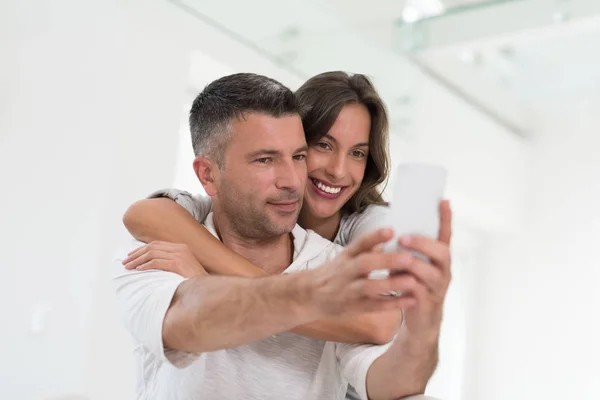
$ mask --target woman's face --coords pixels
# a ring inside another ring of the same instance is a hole
[[[315,143],[309,145],[307,160],[308,180],[304,200],[304,206],[311,216],[318,218],[328,218],[338,213],[345,203],[356,193],[362,182],[369,152],[368,144],[371,125],[370,115],[366,107],[361,104],[347,104],[342,109],[328,133]]]

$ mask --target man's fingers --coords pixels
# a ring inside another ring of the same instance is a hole
[[[142,265],[149,262],[154,259],[162,259],[167,260],[172,258],[172,254],[161,250],[156,250],[152,249],[142,254],[125,264],[125,268],[129,270],[136,269]]]
[[[375,298],[367,302],[367,306],[364,312],[372,312],[394,310],[401,309],[405,310],[410,308],[416,305],[417,301],[414,297],[404,296],[397,297],[389,296],[380,296],[380,298]]]
[[[450,250],[446,243],[425,237],[421,236],[408,236],[400,238],[400,243],[404,248],[418,252],[430,259],[433,264],[444,269],[444,271],[448,270],[451,261]]]
[[[417,302],[415,298],[411,293],[414,283],[414,277],[406,276],[401,278],[397,277],[389,280],[375,281],[364,279],[358,280],[349,285],[347,290],[353,292],[353,302],[357,302],[362,311],[369,312],[391,310],[401,308],[408,308],[414,306]],[[397,297],[384,295],[392,290],[400,292],[404,291],[403,295]]]
[[[420,284],[415,277],[409,274],[403,274],[401,275],[392,276],[386,279],[378,280],[371,280],[367,279],[362,282],[361,289],[366,297],[373,299],[379,299],[383,297],[385,299],[392,296],[386,296],[385,293],[395,292],[399,292],[408,297],[414,290],[416,286]]]
[[[407,272],[414,276],[430,293],[436,296],[439,296],[444,294],[447,287],[446,281],[442,272],[441,269],[415,257],[414,262],[407,268]]]
[[[359,277],[367,277],[372,271],[379,270],[390,270],[390,274],[396,270],[400,270],[407,266],[412,262],[414,257],[408,253],[401,253],[395,252],[391,253],[375,252],[371,252],[369,253],[361,254],[352,261],[356,264],[354,269],[348,269],[354,273],[354,278]]]
[[[381,253],[384,251],[385,247],[385,243],[381,243],[373,247],[372,252]]]
[[[438,236],[438,240],[449,245],[451,241],[452,231],[452,212],[450,206],[449,200],[443,200],[440,204],[439,212],[440,216],[440,226]]]
[[[374,270],[383,270],[388,269],[390,272],[387,278],[379,279],[376,278],[367,280],[375,282],[373,286],[381,285],[385,290],[386,285],[394,285],[399,278],[402,283],[405,280],[411,281],[413,278],[421,285],[427,288],[431,293],[436,295],[445,292],[445,283],[446,281],[443,267],[437,267],[425,261],[421,260],[406,251],[399,253],[369,253],[361,255],[355,259],[357,264],[356,273],[355,277],[363,277],[368,276]],[[398,290],[392,286],[389,290]],[[439,245],[445,247],[445,245],[441,244]]]
[[[346,247],[345,252],[347,256],[352,258],[357,256],[362,253],[370,251],[379,244],[384,243],[389,240],[393,237],[393,230],[389,228],[382,228],[369,233],[362,236],[357,240]]]
[[[421,285],[416,285],[414,289],[411,294],[411,296],[415,299],[416,303],[425,306],[429,303],[430,305],[432,295],[429,290],[425,286]]]

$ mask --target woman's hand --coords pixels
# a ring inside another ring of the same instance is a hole
[[[135,269],[141,271],[155,269],[176,273],[186,278],[190,278],[201,275],[209,275],[203,267],[192,254],[187,245],[160,241],[153,241],[129,253],[127,258],[122,262],[126,269],[130,270]]]

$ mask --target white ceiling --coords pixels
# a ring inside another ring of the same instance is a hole
[[[573,0],[553,3],[570,4],[572,14],[558,18],[549,0],[530,0],[496,1],[507,4],[487,13],[460,15],[454,21],[441,17],[432,19],[434,27],[427,26],[430,42],[436,44],[408,57],[398,46],[406,36],[397,28],[405,6],[426,5],[425,11],[434,9],[432,3],[440,0],[359,0],[255,0],[251,2],[230,0],[170,0],[188,7],[249,45],[255,46],[302,78],[327,70],[341,69],[366,73],[374,77],[392,113],[392,120],[399,121],[407,118],[405,107],[393,107],[394,104],[406,105],[412,96],[418,95],[418,79],[435,79],[455,91],[492,118],[512,129],[516,133],[535,134],[536,118],[544,119],[576,104],[591,104],[600,94],[600,0]],[[486,3],[481,0],[445,0],[446,8],[477,2]],[[584,18],[585,14],[597,9],[599,16]],[[483,35],[486,29],[493,34]]]
[[[446,37],[448,44],[435,46],[418,53],[417,59],[445,80],[456,84],[462,92],[475,98],[479,103],[513,121],[530,131],[535,131],[536,121],[565,116],[571,114],[574,107],[597,107],[600,93],[600,2],[593,0],[550,1],[542,0],[522,0],[508,4],[502,8],[505,12],[504,16],[514,15],[515,19],[505,23],[499,19],[499,12],[479,13],[463,20],[464,32],[469,30],[474,17],[484,28],[471,28],[474,30],[496,32],[469,40],[458,40],[454,43]],[[570,8],[560,8],[560,4],[569,4]]]
[[[474,75],[490,75],[489,79],[498,83],[517,98],[521,98],[533,106],[553,103],[563,98],[572,100],[589,96],[597,96],[600,92],[600,16],[580,20],[575,23],[558,25],[550,28],[500,37],[440,50],[434,50],[423,56],[428,63],[437,65],[440,72],[451,63],[461,63]]]

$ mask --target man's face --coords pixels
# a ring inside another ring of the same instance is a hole
[[[307,179],[306,158],[307,146],[301,121],[299,115],[291,115],[278,118],[258,113],[249,113],[243,118],[234,121],[231,126],[231,137],[224,154],[224,164],[217,174],[215,199],[235,230],[241,235],[252,238],[267,238],[291,232],[296,223],[302,204],[302,199]]]

